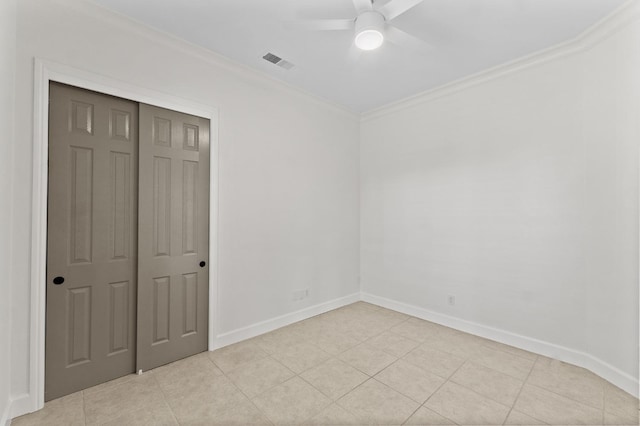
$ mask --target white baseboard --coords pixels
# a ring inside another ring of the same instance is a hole
[[[0,416],[0,426],[9,426],[11,422],[11,418],[10,414],[11,410],[11,400],[9,399],[6,403],[6,405]]]
[[[0,417],[0,426],[10,426],[12,419],[31,412],[36,411],[33,407],[33,402],[29,394],[23,394],[17,397],[9,398],[9,399],[3,413]]]
[[[586,353],[551,343],[524,336],[470,321],[457,318],[415,306],[363,292],[360,300],[373,304],[465,332],[502,343],[585,368],[589,370],[632,395],[638,398],[639,390],[639,383],[638,379],[595,357]]]
[[[217,335],[210,350],[218,349],[274,330],[291,324],[329,311],[356,302],[360,300],[360,293],[353,294],[309,307],[290,313],[221,334]]]
[[[29,394],[23,394],[18,396],[11,399],[8,409],[8,417],[6,425],[10,425],[12,419],[35,411],[43,407],[35,408],[32,396]],[[0,421],[0,425],[4,425]]]

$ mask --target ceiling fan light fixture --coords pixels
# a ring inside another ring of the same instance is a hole
[[[363,50],[373,50],[381,46],[384,40],[384,27],[385,19],[381,14],[375,11],[367,11],[360,14],[357,18],[355,24],[355,43],[357,47]]]
[[[357,47],[363,50],[372,50],[376,49],[382,45],[384,40],[384,37],[382,33],[376,30],[366,30],[357,34],[355,39],[355,43]]]

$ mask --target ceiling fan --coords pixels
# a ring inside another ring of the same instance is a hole
[[[344,19],[326,19],[299,21],[287,26],[294,28],[316,31],[349,30],[354,30],[355,34],[354,42],[357,47],[363,50],[374,50],[381,46],[386,39],[392,43],[419,52],[426,52],[431,48],[426,42],[405,32],[390,24],[390,21],[421,3],[424,0],[392,0],[378,8],[373,0],[352,0],[357,13],[356,18]]]

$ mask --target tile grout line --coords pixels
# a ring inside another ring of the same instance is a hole
[[[427,398],[421,406],[434,412],[435,412],[439,415],[450,421],[454,424],[458,425],[459,424],[449,418],[434,410],[432,410],[428,407],[426,407],[427,402],[443,387],[452,380],[450,380],[468,361],[469,360],[465,360],[457,369],[450,374],[448,378],[445,378],[445,381]],[[450,382],[453,383],[455,382]]]
[[[83,424],[86,426],[87,424],[86,410],[85,397],[84,393],[85,394],[84,390],[81,391],[82,398],[83,416]]]
[[[373,379],[373,377],[366,374],[366,373],[362,373],[367,375],[368,379],[365,380],[359,384],[354,388],[334,401],[334,403],[349,413],[355,418],[360,418],[357,416],[351,411],[350,410],[339,403],[339,400],[343,398],[347,395],[353,392],[357,389],[364,385],[366,383]]]
[[[572,402],[595,410],[600,410],[600,408],[594,406],[584,402],[580,401],[577,400],[569,396],[562,394],[559,393],[552,389],[550,389],[544,386],[529,383],[529,385],[541,390],[548,392],[554,395],[559,397],[564,398]]]
[[[181,425],[180,421],[178,420],[177,416],[173,410],[173,409],[167,399],[166,394],[162,388],[162,387],[156,376],[152,376],[155,381],[161,393],[163,398],[163,402],[166,404],[170,411],[172,415],[172,416],[176,422],[176,424]],[[208,355],[207,358],[209,358]]]
[[[227,373],[220,368],[211,357],[209,354],[216,351],[208,351],[207,358],[221,373],[240,393],[248,399],[248,400],[269,422],[272,426],[275,424],[271,420],[260,408],[256,406],[252,399],[247,396],[235,383],[232,379],[227,376]],[[241,364],[239,366],[229,371],[230,372],[234,371],[242,366],[242,364],[247,364],[253,361],[249,361]],[[260,359],[256,361],[258,361],[271,357],[267,354],[268,355]],[[230,411],[233,407],[229,408]],[[221,412],[227,411],[226,409]],[[277,360],[273,360],[277,362]]]
[[[275,425],[271,419],[253,402],[253,399],[248,396],[240,387],[235,384],[232,379],[228,377],[226,373],[220,369],[222,373],[234,386],[243,396],[245,396],[250,403],[263,417],[267,419],[272,426]],[[291,379],[288,379],[283,382],[277,384],[264,391],[265,392],[287,381]],[[270,358],[276,362],[283,365],[274,359],[269,355],[266,357],[262,358],[258,361],[268,358]],[[254,395],[254,398],[260,395],[264,392]],[[282,366],[288,369],[286,370],[292,371],[284,365]],[[230,370],[230,372],[234,371],[235,370]],[[221,412],[227,411],[226,409]],[[296,376],[294,375],[292,378]]]
[[[514,400],[510,409],[506,416],[504,422],[503,420],[503,425],[505,425],[507,420],[508,420],[517,402],[520,397],[522,392],[528,381],[538,361],[538,357],[537,356],[527,376],[523,382],[518,394]]]

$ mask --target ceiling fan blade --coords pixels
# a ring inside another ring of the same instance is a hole
[[[297,30],[320,31],[345,30],[349,30],[353,29],[355,24],[353,19],[323,19],[321,20],[312,20],[292,21],[285,23],[285,27],[289,29]]]
[[[384,15],[387,21],[391,20],[398,16],[402,14],[421,3],[424,0],[391,0],[390,2],[381,7],[378,11]]]
[[[360,13],[364,11],[371,10],[372,10],[372,4],[371,0],[352,0],[357,13]]]
[[[390,42],[399,46],[420,54],[427,55],[432,49],[432,45],[393,26],[388,25],[385,30],[385,38]]]

